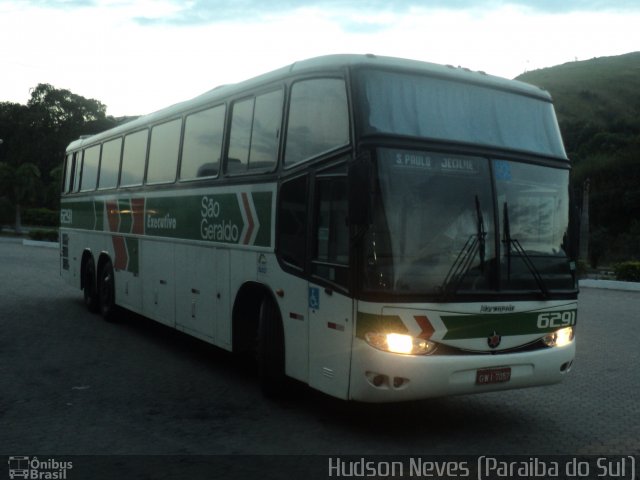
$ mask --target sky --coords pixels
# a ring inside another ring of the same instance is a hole
[[[43,82],[104,103],[110,116],[141,115],[196,96],[221,84],[234,83],[309,57],[337,53],[372,53],[460,66],[511,79],[523,72],[575,61],[640,51],[640,0],[186,0],[0,0],[0,100],[26,104],[32,88]]]

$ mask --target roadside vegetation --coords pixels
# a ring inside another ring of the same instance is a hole
[[[525,73],[517,78],[550,91],[553,98],[566,149],[573,166],[571,186],[577,206],[581,207],[585,184],[589,182],[589,258],[585,259],[591,268],[605,267],[615,272],[618,278],[628,280],[635,277],[632,273],[640,260],[640,89],[637,82],[640,77],[640,52],[576,62]]]

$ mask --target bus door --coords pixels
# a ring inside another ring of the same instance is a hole
[[[353,318],[353,299],[347,295],[349,255],[349,230],[347,220],[347,184],[345,175],[333,175],[329,174],[316,176],[314,192],[314,224],[313,247],[311,253],[311,279],[308,290],[309,348],[309,385],[328,394],[347,399],[348,391],[351,353],[354,323]]]

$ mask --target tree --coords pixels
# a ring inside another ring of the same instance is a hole
[[[58,89],[49,84],[40,84],[31,90],[31,97],[27,103],[32,137],[25,160],[38,165],[43,173],[47,175],[45,184],[50,184],[52,180],[48,174],[61,164],[66,146],[73,140],[78,139],[82,135],[93,134],[115,126],[115,120],[106,116],[106,106],[95,99],[88,99],[65,89]]]
[[[15,230],[18,234],[22,233],[21,216],[21,207],[24,203],[33,199],[39,183],[40,175],[40,171],[38,167],[31,163],[23,163],[19,165],[13,165],[7,162],[0,162],[0,192],[3,192],[15,206]]]
[[[72,141],[83,135],[97,133],[115,126],[117,122],[111,117],[106,117],[106,106],[97,100],[88,99],[64,89],[58,89],[48,84],[40,84],[31,90],[31,97],[26,105],[8,102],[0,102],[0,136],[4,141],[0,149],[0,163],[3,163],[0,197],[5,196],[19,208],[31,201],[56,209],[60,183],[60,170],[66,146]],[[24,191],[25,186],[42,183],[43,188]],[[11,181],[19,182],[16,187],[7,183]]]

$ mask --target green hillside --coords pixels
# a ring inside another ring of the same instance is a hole
[[[640,259],[640,51],[619,56],[596,58],[585,61],[574,62],[522,74],[517,79],[549,90],[553,98],[567,152],[573,163],[572,186],[579,202],[584,182],[589,179],[591,185],[590,206],[590,254],[592,262]]]
[[[640,51],[619,56],[595,58],[591,60],[572,62],[557,66],[533,71],[522,74],[517,79],[543,88],[549,91],[553,97],[556,110],[568,151],[573,154],[578,153],[581,145],[590,138],[582,138],[579,134],[592,134],[604,131],[612,133],[640,132]]]

